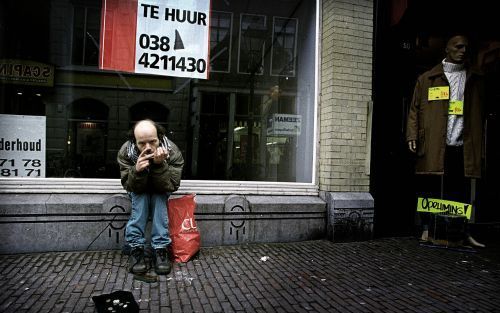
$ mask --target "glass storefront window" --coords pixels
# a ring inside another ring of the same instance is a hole
[[[74,14],[73,23],[72,54],[72,64],[77,65],[92,65],[97,66],[98,62],[99,50],[100,12],[100,9],[95,7],[91,7],[75,5],[73,13]]]
[[[273,41],[271,65],[271,75],[291,76],[295,76],[295,58],[297,23],[297,19],[284,18],[274,17],[273,22]]]
[[[232,20],[233,14],[230,12],[225,12],[211,11],[210,39],[211,59],[210,71],[215,72],[222,72],[226,73],[230,72],[230,58],[231,52]]]
[[[98,69],[102,0],[4,0],[0,6],[0,115],[45,117],[46,127],[44,171],[35,171],[49,177],[72,178],[119,178],[116,155],[127,136],[127,132],[136,121],[149,118],[163,125],[167,130],[168,137],[180,147],[186,162],[182,179],[294,182],[313,182],[316,75],[316,2],[299,0],[266,1],[262,0],[233,1],[213,0],[211,4],[210,46],[210,74],[207,80],[126,73]],[[0,160],[4,147],[0,144]]]
[[[241,14],[240,22],[239,53],[238,73],[255,74],[262,75],[264,63],[265,43],[267,35],[267,18],[265,15]]]

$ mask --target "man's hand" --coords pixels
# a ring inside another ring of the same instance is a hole
[[[408,147],[411,152],[415,153],[417,148],[417,145],[416,140],[412,140],[408,141]]]
[[[160,164],[164,162],[169,156],[169,154],[168,150],[161,147],[158,147],[155,152],[154,155],[153,162],[156,164]]]
[[[147,168],[148,168],[150,164],[150,160],[154,159],[155,153],[153,153],[151,149],[146,149],[142,151],[139,156],[135,167],[137,172],[141,172]]]

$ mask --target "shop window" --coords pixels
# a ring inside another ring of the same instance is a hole
[[[262,98],[260,95],[254,96],[252,100],[252,102],[249,96],[250,95],[242,94],[238,94],[237,96],[236,107],[236,115],[239,116],[250,116],[248,115],[252,114],[255,116],[261,115]]]
[[[302,125],[301,116],[297,111],[295,97],[285,96],[280,96],[270,100],[270,109],[267,113],[266,117],[265,142],[266,163],[265,172],[265,179],[272,181],[295,181],[297,173],[293,165],[296,161],[296,157],[300,149],[298,145]]]
[[[154,121],[165,126],[167,125],[170,113],[170,111],[166,107],[159,103],[155,102],[141,102],[134,105],[130,108],[130,128],[138,121],[145,119],[149,119]]]
[[[201,179],[226,179],[227,150],[228,136],[229,106],[229,95],[224,93],[203,93],[201,97],[201,108],[199,132],[199,143],[196,172],[197,177]]]
[[[46,21],[35,31],[26,31],[0,36],[3,59],[18,58],[21,65],[33,64],[25,61],[52,64],[55,83],[41,85],[31,80],[2,82],[0,88],[0,114],[44,115],[46,119],[46,177],[119,178],[116,155],[127,138],[127,133],[136,121],[149,118],[165,126],[169,138],[173,140],[182,152],[185,160],[183,179],[297,182],[313,182],[315,152],[316,60],[316,1],[284,0],[268,1],[264,0],[234,1],[212,0],[210,39],[211,70],[218,73],[206,80],[158,76],[99,70],[96,65],[99,51],[101,0],[46,0],[42,6],[38,0],[8,1],[8,8],[29,7],[37,22]],[[17,30],[20,14],[5,19],[5,29]],[[42,42],[40,51],[24,48],[38,46]]]
[[[94,178],[107,176],[106,166],[107,134],[107,127],[109,108],[102,102],[92,99],[81,99],[74,102],[70,105],[70,119],[68,119],[67,150],[67,157],[63,175],[65,177],[75,177]]]
[[[266,16],[262,15],[241,14],[240,19],[239,55],[238,72],[241,73],[262,75],[264,67],[264,56],[265,42],[267,35],[267,31]]]
[[[232,13],[225,12],[211,11],[210,49],[211,62],[210,71],[215,72],[230,72],[231,41],[232,35]]]
[[[0,3],[0,59],[6,58],[11,59],[30,60],[40,62],[49,62],[50,22],[50,5],[49,1],[20,0],[2,0]]]
[[[75,100],[70,106],[70,113],[71,119],[76,120],[82,120],[86,121],[90,120],[103,121],[107,120],[109,111],[109,108],[103,103],[97,100],[89,98]]]
[[[129,127],[130,130],[138,121],[146,119],[152,120],[163,127],[167,133],[165,135],[171,140],[175,140],[174,134],[169,126],[169,122],[170,110],[161,104],[156,102],[141,102],[132,106],[129,111],[130,120]]]
[[[98,8],[81,6],[74,6],[73,29],[72,65],[96,66],[98,64],[100,29],[100,9]]]
[[[271,60],[271,75],[288,76],[295,76],[295,71],[296,47],[297,43],[296,39],[298,23],[297,19],[274,17],[273,20],[273,40]]]
[[[263,148],[262,141],[262,128],[263,124],[261,120],[262,95],[255,95],[252,97],[248,94],[236,94],[236,113],[232,130],[234,134],[233,141],[232,175],[234,179],[247,180],[263,180],[263,176],[265,165],[265,160],[261,152]]]
[[[7,85],[2,87],[5,93],[5,97],[2,101],[2,105],[0,107],[0,114],[29,115],[45,116],[45,104],[42,99],[43,97],[42,90],[35,88],[30,88],[18,86]]]

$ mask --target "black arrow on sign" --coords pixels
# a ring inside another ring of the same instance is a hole
[[[175,39],[174,50],[179,50],[184,49],[184,45],[181,37],[178,31],[176,29],[175,32]]]

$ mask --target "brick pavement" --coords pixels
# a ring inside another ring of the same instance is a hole
[[[119,290],[131,291],[143,312],[500,312],[500,259],[486,250],[477,253],[461,252],[422,247],[412,238],[392,238],[366,242],[342,243],[319,241],[279,244],[262,244],[204,248],[196,258],[188,263],[175,265],[171,274],[161,277],[157,283],[138,282],[126,271],[127,257],[116,251],[45,253],[0,256],[0,312],[95,312],[92,296]]]

